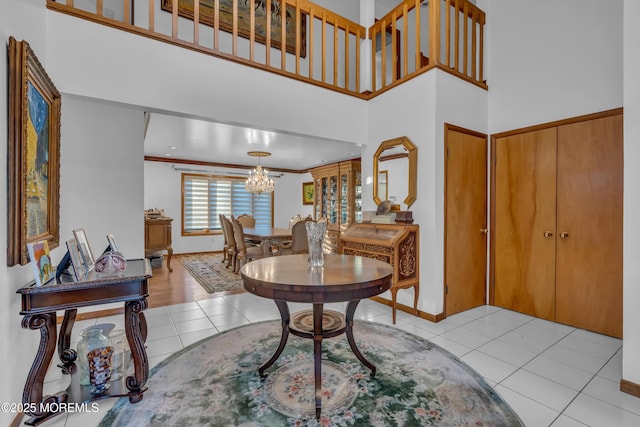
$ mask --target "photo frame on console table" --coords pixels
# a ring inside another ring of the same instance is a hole
[[[262,44],[266,44],[266,28],[267,4],[266,0],[255,0],[255,41]],[[281,50],[281,13],[280,0],[271,0],[271,47]],[[286,51],[295,55],[296,43],[296,7],[287,4],[286,13]],[[251,1],[237,1],[238,24],[237,29],[239,37],[250,39],[250,17]],[[233,0],[219,0],[219,29],[225,32],[233,33]],[[200,0],[199,15],[199,22],[204,25],[214,27],[214,12],[215,0]],[[178,0],[178,16],[194,21],[194,0]],[[306,21],[307,15],[301,12],[300,21],[300,58],[306,58],[306,36],[307,28]],[[173,0],[161,0],[161,9],[170,13],[173,9]]]
[[[7,262],[8,266],[19,264],[24,265],[28,263],[27,243],[46,240],[51,250],[59,245],[59,165],[61,96],[27,42],[10,37],[8,49],[9,63],[9,90],[8,193],[8,239]]]

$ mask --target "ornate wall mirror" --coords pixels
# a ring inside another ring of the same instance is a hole
[[[416,199],[417,195],[417,148],[406,136],[382,142],[374,154],[373,171],[374,182],[373,189],[373,196],[374,200],[378,205],[387,198],[391,199],[393,203],[398,203],[402,200],[408,209]],[[380,187],[382,178],[386,179],[386,185]],[[381,171],[387,171],[386,176],[381,177]],[[382,188],[386,189],[386,195],[379,190]]]
[[[388,170],[378,171],[378,182],[377,186],[378,192],[378,197],[382,200],[387,200],[388,198],[388,189],[387,185],[388,179]]]

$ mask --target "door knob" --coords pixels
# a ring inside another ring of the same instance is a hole
[[[486,234],[488,234],[488,229],[486,228],[482,229],[481,228],[480,232]]]
[[[545,231],[543,235],[544,237],[548,239],[552,237],[553,235],[554,234],[550,231]]]
[[[559,236],[563,239],[569,237],[569,233],[565,232],[561,232]]]

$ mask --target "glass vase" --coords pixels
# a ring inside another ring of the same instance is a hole
[[[80,365],[80,385],[91,385],[90,378],[88,354],[92,351],[99,348],[107,347],[110,345],[107,337],[103,335],[103,330],[96,328],[87,328],[81,332],[82,339],[79,342],[77,348],[77,358]]]
[[[91,386],[90,392],[93,394],[100,394],[106,391],[110,387],[111,371],[111,360],[113,349],[111,346],[105,346],[90,350],[87,356],[89,367],[89,378]]]
[[[327,223],[325,222],[319,222],[307,221],[305,224],[307,232],[309,256],[308,257],[308,264],[312,267],[319,267],[323,266],[323,244]]]
[[[113,348],[111,370],[111,380],[113,381],[122,378],[124,374],[124,365],[126,341],[126,335],[124,329],[115,329],[108,334],[109,345]]]

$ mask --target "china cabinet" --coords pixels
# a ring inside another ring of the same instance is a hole
[[[324,246],[324,251],[330,253],[341,253],[340,236],[353,223],[362,221],[362,195],[361,172],[361,161],[357,159],[332,164],[309,170],[313,177],[314,185],[314,219],[317,220],[323,217],[327,219],[327,233]]]

